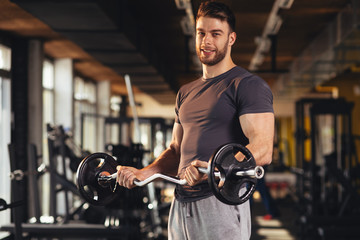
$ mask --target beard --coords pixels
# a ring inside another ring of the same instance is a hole
[[[201,53],[200,46],[197,46],[196,48],[196,52],[199,59],[202,64],[209,66],[213,66],[215,65],[224,59],[227,53],[227,47],[229,39],[226,43],[221,50],[216,48],[214,53],[216,54],[211,58],[205,57],[207,56],[202,56]]]

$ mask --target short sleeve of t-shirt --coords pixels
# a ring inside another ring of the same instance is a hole
[[[264,80],[259,77],[255,75],[250,76],[242,79],[239,83],[237,91],[236,100],[238,108],[238,116],[245,114],[253,113],[257,113],[274,112],[273,107],[273,96],[270,88]]]

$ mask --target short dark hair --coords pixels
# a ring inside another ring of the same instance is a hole
[[[208,17],[220,19],[221,21],[225,21],[229,24],[231,31],[235,32],[235,17],[233,13],[228,6],[223,3],[219,2],[211,1],[205,1],[207,2],[202,2],[199,7],[196,18],[197,21],[200,17]]]

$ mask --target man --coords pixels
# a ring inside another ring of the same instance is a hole
[[[173,135],[171,144],[152,164],[140,170],[128,167],[119,167],[117,180],[120,185],[129,188],[134,187],[133,179],[143,180],[156,173],[162,173],[168,175],[176,175],[187,180],[188,185],[184,186],[176,185],[175,198],[170,209],[169,224],[169,239],[249,239],[251,231],[250,209],[248,201],[243,204],[235,206],[224,204],[214,197],[206,181],[207,176],[198,171],[197,167],[207,167],[207,162],[215,150],[220,146],[227,143],[239,143],[247,147],[252,153],[258,165],[265,165],[271,163],[274,128],[274,117],[272,105],[272,94],[267,84],[260,78],[235,65],[231,57],[231,49],[236,39],[234,16],[227,6],[221,3],[211,2],[204,2],[199,8],[196,20],[196,49],[203,68],[203,76],[199,79],[181,87],[178,93],[175,107],[176,117],[173,129]],[[240,162],[243,157],[238,154],[237,158]]]

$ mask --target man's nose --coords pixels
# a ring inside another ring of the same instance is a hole
[[[203,37],[203,42],[206,46],[207,45],[211,43],[211,35],[209,34],[205,34],[204,39]]]

